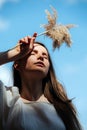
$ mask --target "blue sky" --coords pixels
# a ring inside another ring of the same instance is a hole
[[[42,24],[46,24],[47,22],[45,11],[45,9],[48,9],[51,13],[50,5],[52,5],[58,12],[58,17],[57,22],[63,24],[68,24],[70,23],[78,25],[77,27],[71,29],[70,31],[73,43],[72,44],[71,48],[66,47],[65,43],[59,50],[57,48],[53,53],[52,46],[52,40],[48,38],[43,36],[37,37],[37,41],[42,41],[48,48],[50,52],[54,65],[57,77],[63,84],[70,98],[76,97],[73,101],[77,108],[78,112],[79,118],[84,128],[84,130],[87,130],[87,114],[86,116],[87,110],[87,100],[86,102],[87,94],[87,35],[86,37],[87,31],[87,0],[35,0],[4,0],[0,0],[0,51],[4,51],[9,49],[15,46],[19,39],[25,36],[29,35],[33,35],[34,32],[40,33],[44,31],[45,30],[39,26]],[[6,85],[10,85],[12,84],[12,80],[11,67],[12,63],[9,63],[2,66],[0,66],[0,78]]]

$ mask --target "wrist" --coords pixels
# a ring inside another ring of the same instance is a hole
[[[7,51],[9,61],[10,60],[11,61],[15,61],[17,58],[17,56],[20,52],[20,47],[17,47],[17,46]]]

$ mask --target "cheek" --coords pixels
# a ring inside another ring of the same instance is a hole
[[[29,57],[26,62],[26,67],[31,68],[36,59],[35,57],[31,57],[33,58]]]

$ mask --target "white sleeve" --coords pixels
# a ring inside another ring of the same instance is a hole
[[[4,125],[5,125],[5,123],[7,119],[10,108],[13,106],[19,97],[20,96],[18,90],[18,88],[16,87],[9,87],[9,88],[5,86],[4,85],[1,80],[0,82],[0,130],[2,130]]]
[[[0,81],[0,129],[2,130],[4,121],[4,115],[3,117],[4,111],[4,107],[6,103],[6,89],[3,83]]]

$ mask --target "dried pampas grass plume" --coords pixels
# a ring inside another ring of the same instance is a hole
[[[52,38],[53,42],[53,47],[54,49],[58,47],[59,48],[62,44],[62,43],[66,42],[64,43],[68,44],[66,45],[70,47],[71,43],[72,43],[71,38],[69,31],[69,29],[75,26],[76,25],[70,24],[66,25],[58,24],[56,23],[57,17],[57,12],[51,5],[51,8],[53,12],[53,14],[49,14],[51,13],[47,10],[45,11],[47,16],[48,22],[48,24],[45,24],[41,26],[45,28],[45,32],[41,33],[44,34],[49,37]]]

